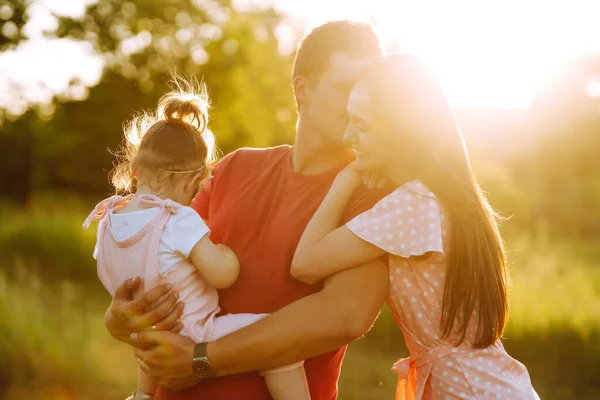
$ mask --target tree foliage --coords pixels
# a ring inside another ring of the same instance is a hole
[[[111,167],[113,158],[108,149],[115,149],[122,138],[122,124],[136,112],[155,107],[159,97],[168,91],[168,75],[173,72],[202,79],[208,86],[213,105],[211,112],[211,126],[221,150],[228,152],[240,146],[265,146],[292,141],[295,107],[290,89],[291,56],[279,54],[275,30],[282,17],[272,10],[238,12],[226,1],[152,0],[134,1],[102,0],[89,6],[82,19],[60,18],[59,28],[51,35],[90,42],[106,62],[102,77],[98,85],[90,89],[86,101],[65,101],[58,97],[54,104],[54,112],[49,120],[39,120],[31,110],[15,122],[5,121],[0,139],[20,153],[17,161],[10,164],[0,180],[3,193],[24,202],[32,191],[51,189],[77,191],[85,194],[104,195],[109,191],[106,173]],[[15,176],[19,176],[19,185],[13,186]]]
[[[30,2],[27,0],[12,0],[8,1],[0,1],[0,51],[5,51],[13,48],[25,39],[23,28],[27,22],[27,16],[26,12]]]
[[[242,146],[267,146],[293,142],[295,111],[290,82],[292,55],[280,54],[276,31],[283,17],[271,9],[240,12],[227,0],[99,0],[88,6],[82,18],[58,17],[58,28],[47,35],[90,43],[105,62],[102,78],[95,87],[90,88],[85,101],[73,101],[59,95],[50,106],[35,107],[14,121],[4,121],[0,135],[0,145],[4,154],[0,176],[0,196],[24,202],[36,191],[65,190],[95,197],[106,195],[111,191],[106,177],[114,160],[108,149],[115,150],[122,137],[121,125],[136,111],[155,107],[159,97],[168,90],[167,78],[170,71],[193,76],[207,83],[213,106],[210,125],[224,154]],[[573,235],[600,237],[600,213],[595,205],[600,199],[600,165],[597,153],[600,149],[600,98],[591,96],[586,89],[591,81],[600,79],[600,56],[590,55],[573,61],[538,93],[531,110],[515,112],[492,110],[460,110],[459,118],[473,157],[477,175],[489,192],[493,204],[505,215],[515,215],[512,222],[533,230],[540,224],[552,226],[555,231]],[[27,18],[28,0],[15,0],[10,3],[10,14],[5,3],[0,3],[0,23],[10,20],[18,29],[19,35],[0,36],[0,49],[16,48],[23,39],[21,32]]]

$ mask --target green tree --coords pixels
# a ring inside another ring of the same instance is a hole
[[[211,127],[222,150],[226,153],[240,146],[264,146],[288,142],[293,138],[295,105],[290,91],[291,56],[279,54],[275,31],[282,17],[272,10],[239,12],[227,2],[203,2],[184,0],[127,2],[114,0],[102,0],[89,6],[81,19],[61,18],[55,36],[90,42],[106,62],[104,72],[98,85],[90,89],[86,101],[69,101],[58,97],[55,101],[55,112],[50,120],[40,121],[33,116],[5,125],[2,131],[22,134],[27,131],[34,138],[22,147],[29,152],[31,164],[28,176],[19,176],[26,186],[35,190],[60,189],[98,196],[107,194],[109,190],[106,173],[112,166],[113,157],[106,149],[116,149],[122,137],[121,125],[136,111],[155,107],[159,97],[168,90],[167,77],[170,71],[203,79],[208,86],[214,107],[211,111]],[[18,171],[11,171],[7,179],[14,179],[14,174],[23,175]]]
[[[26,0],[12,0],[10,1],[0,1],[0,51],[4,51],[13,48],[26,38],[23,32],[23,28],[27,21],[27,16],[26,12],[29,5],[30,5],[30,1]]]

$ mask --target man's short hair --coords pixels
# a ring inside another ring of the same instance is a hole
[[[342,52],[357,57],[381,57],[382,51],[379,40],[371,25],[348,20],[340,20],[328,22],[315,28],[303,38],[297,50],[294,62],[292,78],[302,75],[312,79],[316,78],[328,69],[331,56],[334,52]]]

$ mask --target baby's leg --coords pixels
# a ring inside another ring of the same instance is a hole
[[[146,394],[153,395],[157,387],[157,384],[143,371],[138,367],[138,391]]]
[[[265,371],[263,374],[266,385],[271,395],[274,400],[310,400],[310,393],[303,365],[301,364],[290,369],[285,367],[277,370]]]
[[[293,364],[270,370],[261,372],[270,393],[274,400],[310,400],[310,394],[302,361]],[[212,334],[210,336],[209,341],[213,341],[254,323],[268,315],[269,314],[229,314],[215,318]]]

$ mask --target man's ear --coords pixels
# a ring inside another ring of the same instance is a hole
[[[298,108],[302,105],[306,105],[307,104],[309,92],[310,90],[308,86],[308,78],[303,75],[298,75],[293,78],[293,83],[292,81],[293,86],[294,94]]]

